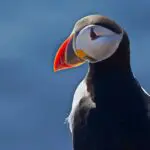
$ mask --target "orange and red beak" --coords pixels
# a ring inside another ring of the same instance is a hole
[[[57,53],[56,54],[54,61],[54,72],[61,70],[72,68],[77,66],[81,65],[84,61],[77,57],[77,56],[74,52],[72,42],[73,44],[73,38],[74,34],[70,34],[72,35],[70,36],[63,42],[59,48]]]

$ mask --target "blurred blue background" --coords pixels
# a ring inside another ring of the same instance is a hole
[[[56,73],[53,72],[53,62],[54,56],[60,44],[70,33],[75,22],[82,17],[86,15],[98,13],[109,17],[115,20],[127,30],[130,37],[131,45],[131,54],[132,66],[134,73],[146,90],[150,92],[150,58],[149,60],[150,52],[150,8],[150,0],[134,1],[128,0],[124,1],[116,0],[111,1],[109,0],[65,0],[61,1],[55,0],[12,0],[0,0],[0,150],[72,150],[71,136],[68,127],[64,122],[71,108],[72,97],[75,89],[79,82],[85,75],[87,68],[86,64],[80,67]]]

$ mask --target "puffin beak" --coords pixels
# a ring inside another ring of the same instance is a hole
[[[61,70],[67,69],[79,66],[84,63],[84,60],[81,60],[75,53],[73,49],[73,40],[74,34],[72,34],[62,43],[57,52],[54,60],[54,64],[53,69],[54,67],[54,72]]]

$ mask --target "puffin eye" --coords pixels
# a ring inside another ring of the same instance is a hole
[[[94,32],[94,28],[92,28],[94,27],[90,28],[90,34],[91,40],[94,40],[98,38],[99,37],[101,37]]]

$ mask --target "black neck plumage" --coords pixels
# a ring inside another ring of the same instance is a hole
[[[122,68],[119,66],[110,65],[106,64],[96,63],[98,64],[89,64],[89,71],[86,78],[88,91],[89,91],[93,100],[96,104],[97,108],[104,109],[104,111],[108,111],[108,110],[112,112],[114,111],[119,112],[124,110],[129,109],[128,112],[132,112],[134,108],[136,109],[134,105],[136,104],[137,108],[138,106],[140,110],[140,107],[145,105],[143,101],[141,101],[141,88],[135,78],[132,72],[131,67],[127,65],[126,67]]]

